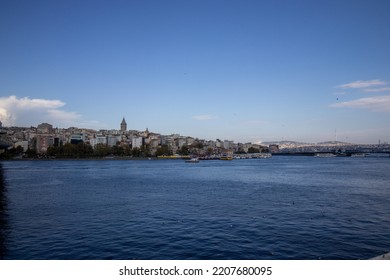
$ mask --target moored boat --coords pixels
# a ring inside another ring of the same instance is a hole
[[[233,157],[229,156],[222,156],[221,155],[220,160],[233,160]]]
[[[327,158],[332,157],[336,157],[336,155],[332,153],[318,153],[314,155],[314,157]]]
[[[352,152],[351,157],[365,157],[366,156],[365,153],[353,153]]]
[[[187,163],[198,163],[199,161],[199,159],[197,158],[191,158],[191,159],[184,161]]]

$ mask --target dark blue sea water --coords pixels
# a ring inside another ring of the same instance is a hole
[[[281,156],[268,159],[236,160],[230,161],[202,161],[197,164],[188,164],[181,160],[159,160],[11,161],[1,162],[0,249],[0,258],[7,259],[320,259],[368,259],[390,250],[390,158],[337,158],[285,157]]]

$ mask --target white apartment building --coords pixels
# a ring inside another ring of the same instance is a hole
[[[26,152],[28,149],[28,141],[19,141],[15,143],[14,142],[14,146],[16,149],[19,145],[20,146],[23,148],[23,152]]]
[[[141,148],[143,144],[143,138],[141,137],[133,137],[132,140],[132,146],[133,150],[135,148]]]
[[[70,143],[75,144],[82,142],[86,141],[85,140],[85,135],[82,133],[75,133],[71,135],[70,139]]]
[[[194,143],[195,141],[196,140],[192,137],[187,137],[186,140],[187,145],[190,145]]]
[[[232,142],[234,141],[224,140],[223,144],[223,148],[226,149],[230,149],[232,148],[234,143]]]
[[[187,144],[187,140],[186,137],[182,137],[182,136],[176,139],[177,145],[177,147],[181,148],[182,147]]]
[[[90,139],[90,145],[94,148],[97,146],[95,145],[101,144],[106,145],[107,143],[107,137],[105,136],[97,136],[97,137]]]
[[[113,146],[117,145],[117,143],[121,141],[121,136],[108,136],[107,139],[107,144],[109,147],[113,147]]]

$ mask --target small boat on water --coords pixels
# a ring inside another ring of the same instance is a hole
[[[365,153],[353,153],[352,152],[351,157],[365,157],[366,156]]]
[[[199,159],[197,158],[191,158],[191,159],[184,161],[187,163],[198,163],[199,161]]]
[[[314,157],[325,158],[336,157],[336,155],[332,153],[318,153],[314,155]]]

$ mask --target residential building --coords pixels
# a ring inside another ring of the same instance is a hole
[[[14,147],[17,148],[19,146],[21,146],[23,148],[23,152],[26,152],[28,149],[28,141],[19,141],[14,143]]]
[[[81,142],[84,142],[85,141],[84,134],[82,133],[75,133],[77,134],[72,134],[70,138],[70,143],[73,144],[77,144]]]
[[[133,137],[132,140],[132,146],[133,150],[135,148],[141,148],[143,144],[143,138],[141,137]]]
[[[224,140],[223,144],[223,148],[226,149],[230,149],[232,148],[234,143],[232,142],[234,141]]]
[[[48,148],[54,144],[54,138],[52,135],[42,134],[38,134],[36,137],[36,151],[39,153],[46,153]]]
[[[116,146],[118,142],[121,142],[121,136],[114,136],[110,135],[112,136],[107,136],[107,145],[110,147]]]
[[[181,136],[176,139],[176,143],[177,147],[181,148],[185,145],[187,145],[187,139],[188,138]]]
[[[106,145],[107,145],[107,137],[105,136],[97,136],[94,138],[90,139],[90,144],[93,148],[97,147],[95,146],[99,144]]]
[[[37,133],[42,134],[49,134],[54,133],[53,126],[50,124],[46,123],[42,123],[37,126]]]

